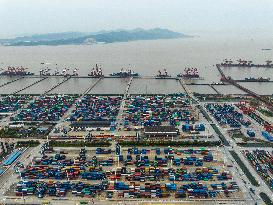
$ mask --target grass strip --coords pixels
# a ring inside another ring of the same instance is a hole
[[[231,150],[232,151],[229,151],[232,156],[238,164],[251,183],[253,185],[257,187],[258,185],[259,187],[259,184],[250,172],[243,162],[239,157],[237,153],[235,151]]]

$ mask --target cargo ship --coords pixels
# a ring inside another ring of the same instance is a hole
[[[29,72],[25,71],[29,68],[25,68],[21,66],[22,67],[10,67],[10,65],[7,69],[3,69],[5,70],[1,73],[0,74],[0,75],[9,76],[27,76],[34,75],[34,73]]]
[[[270,78],[265,78],[261,77],[257,78],[249,77],[250,78],[246,78],[242,81],[247,82],[269,82],[270,80]]]
[[[234,62],[230,59],[231,60],[225,59],[220,65],[224,67],[254,67],[258,68],[262,67],[269,68],[273,68],[273,65],[271,60],[266,60],[264,64],[255,64],[251,61],[240,59],[237,60],[237,62]]]
[[[169,75],[166,69],[163,69],[163,73],[161,70],[158,70],[158,74],[154,77],[158,79],[167,78],[171,78],[171,75]]]
[[[176,76],[179,78],[194,79],[198,78],[196,79],[199,79],[200,78],[197,68],[185,68],[184,71],[184,73],[181,73]]]
[[[95,68],[94,67],[92,68],[90,73],[88,75],[89,77],[96,78],[103,77],[104,76],[102,70],[102,69],[103,68],[99,67],[98,66],[96,63]]]
[[[126,77],[138,77],[139,75],[140,74],[136,73],[133,71],[129,69],[124,69],[122,68],[119,72],[110,74],[111,77],[125,78]]]

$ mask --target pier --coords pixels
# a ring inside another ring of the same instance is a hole
[[[126,91],[131,94],[157,94],[162,93],[166,94],[176,92],[185,92],[189,94],[189,92],[207,95],[248,95],[264,98],[263,96],[271,95],[271,90],[265,90],[265,94],[261,95],[255,90],[243,88],[244,86],[240,85],[238,81],[228,78],[223,72],[220,65],[217,65],[217,69],[221,75],[221,83],[200,82],[200,81],[194,83],[180,78],[163,78],[159,79],[152,76],[142,76],[129,78],[107,77],[103,77],[97,78],[85,76],[86,77],[78,76],[71,76],[67,77],[53,76],[42,77],[24,76],[13,79],[7,78],[3,78],[3,83],[0,87],[0,94],[4,95],[9,94],[26,94],[30,95],[53,94],[75,94],[82,95],[83,93],[87,94],[114,95],[123,95],[126,90],[128,81],[132,78],[130,89]],[[267,85],[272,82],[262,82],[261,85]],[[220,91],[217,86],[217,85],[222,85]],[[178,88],[182,86],[183,90]],[[237,89],[241,92],[236,92]],[[227,86],[225,90],[224,86]],[[45,78],[48,80],[43,80]]]
[[[214,86],[210,84],[209,86],[218,94],[222,94],[216,89],[215,88]]]
[[[103,77],[99,77],[101,78],[97,78],[99,79],[87,89],[82,95],[88,94],[101,80]]]
[[[120,125],[122,122],[122,114],[124,110],[125,105],[125,101],[129,94],[128,92],[130,88],[133,78],[134,77],[131,77],[128,83],[123,96],[122,101],[120,105],[120,108],[118,113],[116,122],[117,126],[117,130],[119,130],[120,126]]]
[[[273,113],[273,109],[272,102],[268,99],[248,89],[244,87],[237,83],[238,82],[234,80],[230,77],[226,77],[224,73],[221,69],[221,65],[217,64],[216,66],[218,70],[221,75],[221,80],[224,82],[226,82],[233,85],[247,93],[255,98],[260,101],[264,103],[265,103],[269,110],[270,109]]]

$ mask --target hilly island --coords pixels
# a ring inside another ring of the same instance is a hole
[[[55,33],[41,34],[26,36],[17,37],[9,39],[0,39],[0,44],[6,46],[29,46],[48,45],[52,46],[63,45],[82,45],[100,43],[128,42],[130,41],[143,40],[171,39],[182,38],[188,38],[193,36],[186,35],[178,32],[175,32],[167,29],[157,28],[147,30],[139,28],[131,30],[121,30],[123,29],[112,31],[102,31],[94,33],[72,32]]]

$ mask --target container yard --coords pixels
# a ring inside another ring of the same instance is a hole
[[[48,199],[55,197],[73,197],[96,198],[121,199],[144,198],[150,200],[158,200],[162,198],[195,200],[193,199],[228,199],[233,200],[240,199],[243,195],[240,188],[234,179],[229,167],[225,164],[225,158],[219,150],[207,148],[189,148],[185,149],[177,148],[160,148],[154,147],[146,149],[134,147],[130,148],[117,148],[113,150],[108,148],[78,149],[72,149],[56,148],[47,150],[42,156],[36,156],[30,164],[24,168],[19,168],[19,174],[22,181],[17,181],[13,186],[15,187],[14,191],[7,194],[17,196],[34,197]]]
[[[57,123],[34,122],[36,123],[28,122],[10,122],[8,125],[3,127],[0,131],[0,133],[1,137],[6,139],[11,138],[16,139],[14,138],[21,139],[21,138],[28,139],[39,139],[46,138],[50,132],[56,124]]]
[[[50,122],[54,121],[58,121],[63,115],[72,105],[76,99],[77,96],[59,95],[51,95],[47,96],[42,96],[30,103],[27,107],[27,108],[21,110],[16,116],[12,117],[13,122],[14,121],[46,121]]]
[[[271,149],[255,149],[253,150],[243,150],[242,152],[249,162],[253,167],[259,175],[266,183],[270,188],[273,192],[273,150]]]
[[[271,24],[273,17],[273,0],[236,1],[232,0],[189,1],[185,0],[139,0],[135,1],[121,0],[102,0],[80,1],[72,0],[44,1],[0,0],[0,54],[0,205],[273,205],[273,28]]]
[[[241,126],[248,127],[252,123],[247,119],[246,119],[242,113],[238,112],[234,106],[230,104],[222,103],[224,104],[209,103],[205,105],[206,108],[210,113],[217,121],[220,125],[225,126],[227,126],[231,128],[240,128]]]
[[[85,95],[83,98],[79,99],[76,103],[76,107],[69,119],[71,121],[87,121],[87,122],[91,121],[98,122],[105,121],[114,122],[116,121],[116,117],[118,114],[122,98],[121,96],[99,96]]]
[[[134,78],[103,78],[44,76],[48,78],[39,82],[31,81],[31,86],[24,86],[7,95],[0,95],[0,132],[1,140],[6,143],[13,143],[16,147],[1,161],[0,170],[2,169],[0,195],[11,202],[15,199],[27,203],[48,201],[52,202],[60,200],[88,203],[109,203],[116,204],[120,201],[131,203],[178,202],[226,203],[230,202],[241,203],[260,200],[257,187],[253,187],[244,173],[245,169],[249,169],[249,174],[255,172],[262,177],[267,188],[261,184],[260,190],[270,196],[268,190],[271,185],[270,158],[272,154],[266,147],[266,159],[262,157],[265,153],[260,150],[252,151],[242,146],[271,146],[272,136],[272,120],[253,107],[250,96],[238,92],[233,95],[222,95],[225,86],[236,88],[232,85],[188,84],[181,80],[172,79]],[[235,149],[240,161],[228,152]],[[212,93],[214,103],[206,99],[209,95],[203,93]],[[53,148],[44,147],[48,141],[55,144]],[[203,95],[198,100],[193,93]],[[243,169],[237,163],[244,163]],[[12,85],[15,81],[3,86]],[[222,90],[216,86],[223,86]]]
[[[134,126],[151,126],[170,125],[177,126],[181,125],[181,121],[188,122],[195,122],[196,118],[195,114],[191,105],[189,98],[187,98],[185,94],[181,93],[176,94],[167,96],[160,95],[148,96],[131,96],[131,98],[125,101],[125,107],[124,111],[125,111],[124,127],[126,128],[130,123]]]
[[[28,95],[16,96],[8,95],[10,96],[2,96],[0,99],[0,114],[7,113],[12,113],[23,107],[25,105],[30,101],[34,98],[33,97]]]
[[[91,136],[92,131],[92,139],[116,139],[116,135],[122,137],[126,140],[131,140],[131,138],[143,138],[151,136],[145,128],[152,127],[160,132],[161,128],[168,127],[174,130],[177,129],[178,131],[174,137],[179,137],[175,140],[196,139],[214,141],[218,140],[209,124],[192,103],[189,97],[182,93],[166,95],[149,95],[142,96],[134,95],[128,96],[124,99],[120,96],[102,96],[84,95],[76,101],[75,107],[66,118],[66,121],[58,124],[50,135],[51,138],[69,139],[76,138],[82,139]],[[152,138],[155,139],[164,139],[163,135]],[[164,131],[161,133],[164,135]]]

